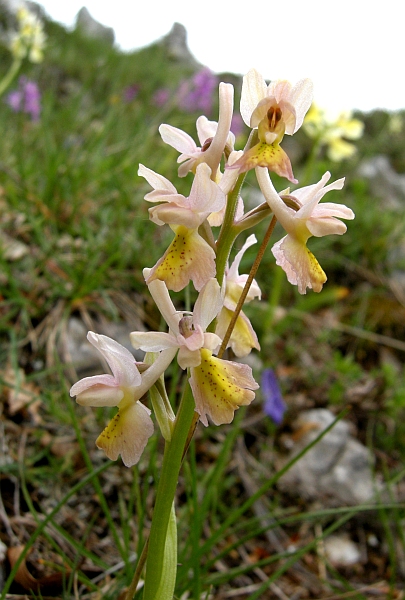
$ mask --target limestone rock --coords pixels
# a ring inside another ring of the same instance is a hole
[[[325,504],[333,506],[346,505],[355,505],[370,502],[374,499],[376,487],[372,474],[373,457],[369,450],[354,438],[350,433],[350,426],[348,422],[339,421],[322,439],[291,467],[285,475],[279,481],[280,488],[290,493],[297,494],[312,500],[319,499]],[[315,409],[302,413],[295,424],[297,431],[296,440],[289,456],[281,461],[283,465],[300,452],[322,432],[335,418],[332,412],[326,409]]]
[[[399,174],[393,169],[387,156],[383,155],[378,155],[364,161],[360,164],[358,172],[360,176],[368,180],[372,185],[373,196],[382,199],[384,203],[384,208],[388,208],[392,210],[403,210],[405,205],[405,175]]]
[[[68,323],[66,337],[59,342],[58,350],[61,358],[64,362],[73,366],[80,377],[93,375],[106,372],[102,365],[102,358],[99,352],[88,342],[87,337],[88,329],[82,321],[75,317],[71,317]],[[113,323],[103,322],[96,328],[96,332],[110,337],[131,351],[137,361],[142,361],[145,352],[135,349],[131,346],[130,341],[129,334],[134,328],[124,323]]]
[[[201,66],[190,51],[187,44],[187,32],[185,27],[181,24],[176,22],[170,31],[162,40],[162,44],[165,46],[168,57],[176,61],[186,63],[192,67],[201,67]]]
[[[115,40],[114,28],[103,25],[93,18],[86,7],[82,7],[76,17],[76,29],[81,31],[89,37],[103,40],[113,45]]]

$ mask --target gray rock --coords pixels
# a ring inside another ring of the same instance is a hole
[[[339,505],[355,505],[372,501],[375,495],[376,487],[372,474],[373,457],[369,450],[350,435],[350,424],[344,421],[339,421],[327,434],[296,463],[289,470],[279,481],[280,488],[287,492],[301,495],[311,500],[322,499],[323,503],[334,506]],[[283,465],[294,457],[306,447],[329,425],[334,421],[335,417],[328,409],[314,409],[301,414],[295,425],[298,432],[302,432],[292,449],[289,456],[281,461]]]
[[[115,40],[115,36],[114,29],[103,25],[93,18],[86,7],[82,7],[76,17],[76,28],[89,37],[103,40],[113,45]]]
[[[107,372],[103,366],[102,358],[99,352],[91,345],[87,339],[88,329],[82,321],[75,317],[71,317],[68,322],[66,334],[63,339],[59,340],[58,350],[62,360],[66,363],[74,367],[78,375],[83,376],[88,376]],[[131,351],[137,361],[142,361],[145,352],[135,349],[130,345],[129,333],[134,329],[123,323],[111,323],[105,322],[98,325],[95,332],[112,338],[130,351]]]
[[[193,67],[200,67],[201,65],[195,58],[188,48],[187,41],[187,32],[185,27],[181,24],[177,22],[173,24],[171,31],[162,39],[162,44],[165,46],[168,57],[176,61],[186,63]]]
[[[405,175],[398,174],[392,167],[387,156],[383,155],[378,155],[366,160],[360,164],[358,172],[360,176],[368,180],[372,185],[372,191],[374,196],[384,201],[384,207],[394,210],[403,210],[405,205]]]
[[[330,562],[335,566],[350,566],[359,563],[361,559],[361,553],[359,547],[345,534],[335,535],[327,537],[324,541],[325,554]]]

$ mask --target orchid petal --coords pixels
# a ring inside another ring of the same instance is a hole
[[[71,396],[76,396],[76,401],[79,405],[97,407],[108,407],[117,406],[124,396],[124,392],[114,383],[114,377],[107,375],[101,375],[92,377],[85,378],[78,382],[71,388],[70,393]],[[111,378],[114,384],[110,384],[107,378]],[[102,384],[104,380],[106,383]]]
[[[171,203],[167,203],[149,209],[150,220],[160,226],[164,224],[183,226],[190,229],[197,229],[200,225],[210,213],[210,211],[205,213],[199,212],[194,212],[187,206],[182,207],[176,204]]]
[[[267,88],[266,84],[261,74],[254,69],[251,69],[243,78],[240,106],[240,112],[243,120],[248,127],[251,127],[251,117],[253,112],[260,101],[266,96]]]
[[[119,407],[119,411],[96,440],[96,444],[98,448],[102,449],[111,460],[117,460],[120,453],[124,464],[128,467],[137,464],[150,436],[153,434],[153,424],[150,414],[150,410],[146,408],[143,404],[138,402],[134,403],[126,403],[123,407]]]
[[[162,124],[159,128],[159,132],[161,136],[163,141],[174,148],[178,151],[189,156],[197,151],[197,147],[194,141],[189,134],[175,127],[166,124]]]
[[[257,167],[266,167],[280,176],[286,178],[293,183],[299,183],[294,177],[290,160],[288,156],[278,143],[270,144],[260,142],[243,154],[243,156],[231,166],[226,165],[228,169],[239,169],[239,173],[246,172]]]
[[[320,218],[329,217],[337,217],[346,219],[351,220],[355,218],[354,212],[351,209],[344,205],[333,203],[329,203],[325,202],[319,205],[313,210],[312,217]]]
[[[223,301],[221,294],[221,289],[218,282],[215,278],[210,278],[201,290],[194,307],[193,316],[193,322],[194,326],[200,326],[203,331],[205,331],[209,325],[216,316],[222,307]]]
[[[196,410],[200,415],[200,421],[208,427],[208,415],[215,425],[230,423],[233,419],[234,413],[240,406],[250,404],[256,395],[252,390],[257,389],[258,385],[253,378],[251,368],[246,365],[224,360],[214,357],[208,349],[201,349],[201,364],[191,369],[190,385],[192,389],[196,405]]]
[[[162,332],[131,332],[130,337],[131,343],[134,348],[142,350],[146,352],[158,352],[168,348],[179,347],[175,337],[171,334]]]
[[[286,126],[286,133],[291,135],[297,131],[301,126],[305,116],[311,105],[313,97],[313,84],[311,80],[307,78],[308,79],[303,79],[296,83],[291,92],[289,100],[294,107],[296,112],[296,119],[295,126],[292,132],[288,131]]]
[[[228,271],[227,276],[227,280],[236,281],[239,276],[239,269],[240,263],[244,254],[248,248],[257,243],[257,239],[255,235],[251,234],[246,240],[244,244],[241,249],[236,255]]]
[[[237,319],[227,347],[231,347],[234,354],[238,357],[243,357],[248,355],[253,348],[260,350],[260,345],[256,334],[252,326],[250,321],[245,314],[241,311]],[[221,311],[217,319],[217,326],[215,332],[220,338],[224,337],[232,317],[234,311],[224,307]]]
[[[320,292],[327,278],[319,263],[313,254],[308,249],[305,244],[300,242],[288,234],[273,246],[272,252],[276,259],[276,264],[282,267],[286,274],[289,282],[298,286],[298,290],[300,294],[305,294],[308,287],[316,292]]]
[[[221,210],[224,206],[226,201],[225,195],[220,186],[210,179],[211,173],[210,167],[204,163],[200,163],[196,169],[196,173],[191,190],[189,199],[191,211],[192,210],[204,215]],[[206,218],[204,217],[200,223]]]
[[[218,127],[218,123],[214,121],[209,121],[206,116],[201,116],[196,120],[196,124],[197,134],[202,147],[208,139],[214,137],[216,133]]]
[[[176,189],[173,185],[168,179],[146,167],[140,163],[138,171],[138,175],[144,177],[151,186],[156,190],[165,190],[176,195],[177,193]]]
[[[207,242],[198,234],[197,230],[190,230],[182,226],[172,227],[176,235],[169,247],[163,256],[152,269],[146,282],[148,286],[155,279],[165,281],[168,288],[174,291],[181,291],[191,279],[198,292],[210,278],[215,276],[216,269],[215,262],[215,252]]]
[[[148,288],[160,312],[172,331],[177,334],[179,330],[178,324],[181,318],[181,317],[177,312],[171,299],[166,284],[162,281],[157,279],[152,281],[148,284]],[[145,280],[148,280],[152,269],[144,268],[143,273]]]
[[[141,380],[141,376],[136,366],[135,360],[130,351],[114,340],[106,336],[96,334],[90,331],[86,336],[89,341],[104,357],[108,364],[118,385],[129,387],[140,385]]]
[[[196,350],[191,350],[185,346],[181,346],[178,353],[177,360],[179,365],[181,369],[185,369],[199,366],[201,362],[201,358],[200,349]]]
[[[219,112],[218,127],[210,145],[207,151],[203,153],[204,158],[202,159],[210,166],[213,176],[215,177],[229,136],[233,112],[233,107],[234,87],[230,84],[221,82],[219,85]]]

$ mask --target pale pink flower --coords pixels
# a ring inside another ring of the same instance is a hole
[[[308,79],[301,80],[294,87],[287,80],[277,80],[267,85],[264,79],[256,70],[252,68],[243,79],[240,109],[243,120],[250,127],[258,129],[259,142],[244,154],[242,158],[228,168],[237,169],[242,173],[258,166],[265,167],[297,184],[297,181],[294,177],[290,160],[286,153],[279,145],[285,133],[292,135],[299,129],[302,124],[304,117],[312,102],[312,82]]]
[[[255,69],[251,69],[243,79],[240,108],[243,121],[251,128],[259,127],[263,122],[263,137],[261,141],[271,144],[276,140],[280,129],[284,127],[285,134],[292,135],[301,127],[306,113],[311,105],[313,94],[313,85],[310,79],[302,79],[293,86],[288,80],[276,80],[267,85],[263,77]],[[277,122],[277,131],[271,131],[271,123],[264,123],[268,118],[268,109],[280,110],[280,118]]]
[[[151,270],[147,284],[156,279],[165,281],[169,290],[180,291],[192,280],[196,289],[200,290],[210,277],[214,277],[216,270],[214,249],[198,234],[198,227],[212,214],[222,210],[225,205],[226,197],[220,186],[210,179],[211,169],[207,164],[201,163],[197,168],[190,194],[187,198],[177,193],[175,187],[164,177],[140,165],[138,173],[146,179],[155,190],[146,195],[145,199],[150,202],[161,202],[158,206],[149,209],[150,219],[158,225],[169,224],[176,236],[163,256]]]
[[[207,415],[217,425],[231,422],[236,409],[245,404],[250,404],[255,395],[252,390],[257,389],[258,385],[254,380],[249,366],[220,359],[214,356],[213,352],[221,344],[221,340],[216,334],[205,331],[221,309],[223,302],[220,286],[215,279],[211,279],[205,284],[198,297],[192,315],[182,315],[176,311],[164,283],[160,281],[153,281],[148,287],[158,307],[169,326],[169,332],[136,332],[130,334],[132,346],[149,352],[162,351],[166,349],[178,348],[178,362],[181,369],[190,368],[190,382],[200,419],[204,425],[208,425]],[[144,276],[148,280],[148,270],[144,270]]]
[[[286,272],[289,282],[298,286],[298,291],[302,294],[306,294],[306,288],[312,289],[316,292],[320,292],[327,278],[318,261],[306,246],[308,240],[311,236],[320,237],[331,234],[343,235],[348,227],[338,219],[354,219],[354,212],[344,205],[333,203],[325,203],[319,204],[324,195],[331,190],[341,190],[344,184],[344,178],[324,187],[330,178],[330,172],[325,173],[319,183],[301,188],[292,192],[291,196],[299,208],[297,211],[287,206],[280,197],[274,188],[269,176],[267,169],[257,167],[256,172],[260,188],[274,214],[288,234],[273,246],[272,251],[277,263]]]
[[[191,229],[197,229],[211,213],[221,210],[225,204],[226,198],[222,190],[215,182],[210,179],[211,169],[207,164],[202,163],[197,167],[189,197],[178,194],[176,189],[169,180],[142,165],[139,166],[138,175],[143,176],[155,190],[145,195],[145,199],[149,202],[159,202],[159,205],[149,209],[150,219],[158,225],[168,224],[173,225],[182,225]]]
[[[211,168],[212,178],[216,179],[221,159],[226,146],[233,151],[235,137],[230,130],[233,112],[233,85],[221,82],[219,86],[219,122],[210,121],[204,116],[197,118],[197,132],[201,147],[197,146],[193,139],[184,131],[166,124],[162,124],[159,129],[163,141],[171,146],[181,153],[177,161],[180,165],[178,172],[179,177],[185,177],[189,171],[195,172],[197,165],[204,162]]]
[[[135,332],[130,334],[131,343],[135,348],[139,348],[147,352],[157,352],[169,348],[179,348],[178,362],[181,369],[197,366],[201,361],[199,350],[204,347],[213,350],[220,346],[221,339],[213,333],[207,333],[206,329],[218,313],[222,305],[222,299],[219,284],[213,277],[205,285],[198,296],[192,315],[181,316],[176,312],[164,283],[160,281],[153,281],[148,287],[157,305],[170,328],[170,333],[158,332]],[[148,270],[144,269],[144,273],[147,279]]]
[[[239,275],[239,268],[242,257],[248,248],[257,242],[255,235],[251,234],[247,239],[241,250],[237,254],[230,268],[226,270],[225,279],[226,284],[225,291],[224,304],[217,318],[217,323],[215,333],[222,338],[224,337],[248,277],[247,274]],[[238,358],[248,355],[254,347],[260,351],[260,345],[256,334],[247,316],[241,311],[237,319],[228,344]],[[245,303],[249,302],[255,298],[261,299],[261,292],[257,282],[253,280],[246,298]]]
[[[73,385],[70,391],[71,397],[76,396],[77,403],[84,406],[103,407],[118,406],[118,412],[97,439],[96,444],[112,460],[116,460],[120,453],[125,466],[131,466],[137,463],[154,428],[149,409],[142,404],[139,400],[157,380],[168,366],[175,355],[175,351],[167,350],[159,355],[156,361],[141,374],[138,369],[134,358],[130,352],[120,344],[108,337],[89,332],[87,337],[90,343],[103,355],[113,374],[98,375],[84,378]]]

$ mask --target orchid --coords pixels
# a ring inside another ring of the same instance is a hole
[[[209,120],[204,116],[199,117],[196,124],[197,132],[201,147],[197,147],[196,143],[186,132],[169,125],[163,124],[158,128],[163,141],[171,146],[181,153],[177,162],[181,164],[178,171],[179,177],[185,177],[189,171],[195,172],[199,163],[206,163],[211,169],[211,178],[216,180],[221,159],[226,147],[232,152],[234,146],[235,136],[230,130],[233,113],[233,85],[220,82],[219,89],[219,118],[218,123]]]
[[[43,57],[43,50],[46,38],[44,32],[42,23],[33,12],[22,6],[16,12],[19,29],[13,36],[11,40],[11,52],[16,59],[23,59],[28,55],[29,60],[34,63],[38,63],[42,61]]]
[[[319,293],[327,279],[326,275],[315,257],[306,246],[307,241],[311,236],[320,237],[331,234],[343,235],[348,227],[338,219],[354,219],[354,212],[344,205],[329,203],[319,204],[324,195],[329,191],[343,189],[344,179],[340,179],[324,187],[330,178],[330,172],[325,173],[318,183],[294,191],[291,197],[297,206],[298,210],[288,207],[277,193],[270,179],[267,169],[257,167],[256,174],[260,188],[274,214],[288,234],[273,246],[272,251],[277,263],[286,272],[289,282],[298,286],[298,292],[305,295],[307,287]]]
[[[223,302],[220,286],[213,277],[205,285],[198,296],[192,315],[180,316],[171,301],[165,283],[158,281],[151,282],[148,287],[158,307],[169,326],[169,332],[134,332],[129,335],[132,345],[147,352],[161,351],[170,348],[178,348],[178,364],[183,369],[190,368],[190,383],[195,401],[195,409],[198,413],[203,424],[208,425],[207,415],[217,425],[231,422],[236,409],[245,404],[250,404],[255,395],[252,390],[257,389],[258,385],[254,380],[249,366],[220,359],[213,355],[213,351],[220,346],[221,340],[219,335],[205,331],[221,309]],[[148,270],[144,270],[145,279],[148,280]]]
[[[294,87],[287,80],[279,80],[271,82],[268,86],[262,76],[253,68],[243,79],[240,110],[243,120],[250,128],[257,128],[259,141],[256,145],[245,153],[243,157],[230,168],[238,168],[240,173],[258,166],[266,167],[294,183],[297,183],[293,175],[290,159],[279,145],[283,138],[284,134],[293,135],[302,125],[305,114],[311,105],[312,97],[312,82],[308,79],[301,80]]]
[[[293,85],[283,79],[267,84],[258,72],[253,69],[244,77],[241,99],[241,118],[252,130],[244,150],[234,150],[235,136],[230,130],[233,114],[233,85],[219,83],[219,110],[218,123],[200,115],[196,122],[199,145],[184,131],[166,124],[159,127],[161,138],[180,153],[178,175],[191,177],[188,195],[181,194],[169,179],[140,163],[138,173],[150,185],[145,196],[150,220],[158,226],[168,225],[175,234],[170,245],[153,267],[143,269],[143,276],[154,303],[167,325],[160,331],[134,331],[129,335],[132,346],[146,353],[142,363],[136,362],[130,351],[108,337],[89,332],[88,339],[108,363],[111,373],[84,378],[73,385],[70,392],[82,406],[117,407],[118,412],[97,439],[96,444],[114,461],[120,456],[127,467],[137,463],[154,429],[150,410],[142,402],[149,391],[149,401],[165,443],[150,532],[126,595],[128,599],[134,596],[145,565],[143,600],[170,600],[183,590],[176,590],[177,542],[175,511],[176,488],[182,464],[198,422],[219,425],[231,423],[238,409],[251,403],[259,386],[249,365],[226,359],[227,353],[241,358],[260,348],[259,340],[243,308],[245,303],[262,298],[255,276],[277,222],[285,229],[285,236],[271,248],[278,264],[283,268],[289,281],[304,295],[308,289],[320,292],[327,278],[317,260],[307,247],[308,238],[344,233],[347,228],[341,219],[354,219],[354,213],[347,206],[320,201],[328,191],[343,189],[344,178],[329,184],[330,174],[326,173],[318,183],[290,191],[277,192],[270,178],[270,170],[296,183],[289,157],[280,146],[285,134],[292,135],[301,127],[312,100],[312,84],[307,78]],[[264,369],[262,381],[265,414],[280,424],[286,408],[273,370]],[[180,87],[185,109],[201,100],[210,103],[213,75],[205,69],[195,76],[193,91],[185,81]],[[254,234],[249,235],[239,251],[234,254],[234,244],[242,232],[250,229],[272,216],[248,275],[240,273],[244,255],[257,241]],[[241,196],[246,172],[254,168],[265,201],[245,212]],[[166,390],[164,372],[173,360],[188,376],[174,379],[173,393],[182,388],[181,399],[173,403]],[[174,304],[170,291],[178,292],[187,287],[177,302],[185,301],[187,310]],[[198,597],[201,585],[193,587]]]
[[[118,412],[97,439],[96,444],[112,460],[117,460],[120,453],[125,466],[132,466],[138,462],[149,438],[152,434],[154,429],[152,420],[150,416],[151,411],[138,400],[142,397],[158,379],[173,359],[175,353],[171,349],[161,354],[156,361],[141,374],[131,352],[117,342],[106,336],[90,332],[87,337],[89,341],[102,355],[110,367],[112,374],[97,375],[81,379],[71,387],[70,396],[76,396],[76,402],[82,406],[103,407],[118,406]]]
[[[217,318],[217,323],[215,333],[223,339],[246,282],[248,275],[239,275],[239,268],[241,260],[244,254],[249,247],[256,243],[256,237],[252,234],[247,239],[241,250],[237,254],[232,264],[226,273],[226,283],[224,304]],[[260,351],[260,345],[256,334],[247,316],[241,311],[238,316],[228,344],[238,358],[248,355],[253,347]],[[256,298],[261,298],[261,292],[257,283],[254,279],[244,302],[248,302]]]
[[[175,237],[166,252],[153,268],[150,273],[147,284],[156,279],[164,280],[170,290],[179,291],[185,287],[191,279],[196,289],[200,290],[209,278],[215,276],[215,251],[198,233],[198,228],[207,218],[210,214],[221,210],[225,204],[225,195],[219,186],[210,179],[211,168],[205,163],[198,165],[189,198],[179,195],[174,186],[165,178],[140,164],[138,173],[142,176],[154,187],[154,191],[147,194],[144,199],[151,202],[163,202],[149,210],[151,220],[160,226],[167,222],[175,233]]]

